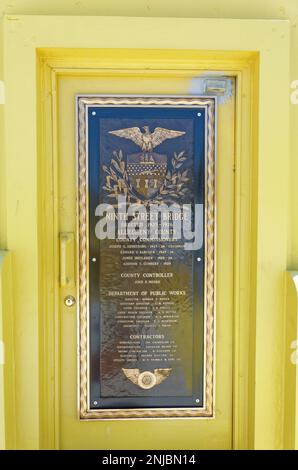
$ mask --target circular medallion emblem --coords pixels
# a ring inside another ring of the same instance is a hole
[[[141,373],[138,378],[138,384],[141,388],[145,389],[149,389],[155,386],[156,384],[156,377],[152,372],[148,371],[145,371]]]

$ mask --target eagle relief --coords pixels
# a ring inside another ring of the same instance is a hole
[[[102,168],[105,173],[105,183],[103,187],[109,198],[116,198],[120,195],[126,196],[129,203],[141,202],[145,205],[149,203],[156,203],[160,202],[171,203],[175,202],[180,197],[185,196],[188,190],[186,183],[189,181],[188,173],[188,169],[182,170],[183,163],[186,159],[185,151],[174,152],[169,166],[167,155],[154,152],[155,148],[168,139],[178,138],[184,135],[184,131],[173,130],[157,127],[151,133],[149,126],[143,126],[144,133],[139,127],[133,127],[109,131],[111,135],[130,140],[140,147],[141,152],[127,155],[125,163],[123,150],[114,151],[110,166],[103,165]]]

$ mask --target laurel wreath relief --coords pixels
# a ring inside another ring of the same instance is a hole
[[[137,203],[148,204],[153,202],[158,203],[162,202],[167,203],[173,203],[177,198],[185,196],[190,189],[185,185],[189,180],[188,174],[189,170],[187,169],[183,171],[180,169],[187,158],[185,155],[185,151],[178,153],[174,152],[174,156],[171,160],[171,167],[167,172],[165,176],[164,181],[155,197],[149,201],[145,201],[141,200],[134,190],[130,182],[126,169],[126,165],[123,159],[123,154],[122,150],[113,152],[113,158],[111,160],[111,166],[102,165],[102,168],[106,175],[103,189],[108,193],[107,197],[116,199],[120,195],[126,196],[129,203]]]

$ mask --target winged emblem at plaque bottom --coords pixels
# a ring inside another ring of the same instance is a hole
[[[123,369],[122,370],[125,375],[130,381],[138,386],[143,389],[150,389],[164,381],[170,374],[172,369],[170,368],[158,369],[154,369],[154,373],[149,371],[145,371],[140,373],[139,369]]]

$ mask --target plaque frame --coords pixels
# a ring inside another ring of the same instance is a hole
[[[77,247],[77,266],[78,284],[77,288],[78,342],[78,416],[82,420],[119,419],[174,418],[214,418],[215,386],[215,258],[216,233],[215,178],[216,144],[216,115],[217,101],[215,96],[198,96],[124,95],[77,95],[77,102]],[[204,229],[205,243],[204,330],[204,403],[203,407],[100,409],[96,410],[90,408],[89,397],[89,309],[88,297],[89,273],[88,265],[89,255],[88,236],[89,232],[88,195],[88,142],[87,129],[88,109],[90,107],[126,107],[130,106],[151,107],[200,107],[205,108],[205,219]]]

